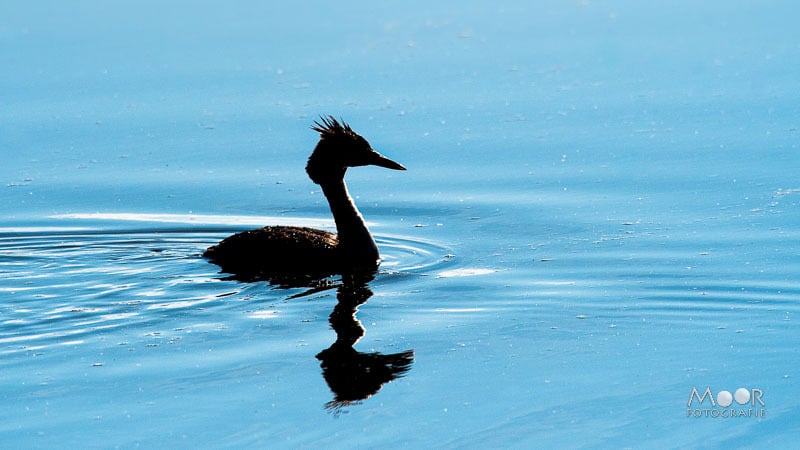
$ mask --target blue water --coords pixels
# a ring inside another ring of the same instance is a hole
[[[0,6],[0,149],[0,443],[4,448],[223,447],[239,448],[380,447],[787,447],[800,438],[800,408],[796,349],[800,292],[800,192],[798,146],[800,134],[800,46],[794,2],[503,2],[450,5],[432,2],[362,5],[352,2],[270,5],[257,2],[89,2],[8,2]],[[333,229],[324,197],[302,170],[318,137],[308,127],[321,113],[342,117],[384,154],[408,167],[406,173],[359,167],[348,172],[348,185],[380,246],[384,262],[354,314],[364,334],[353,346],[358,358],[414,353],[411,364],[359,401],[337,403],[320,355],[338,339],[328,320],[342,298],[342,288],[315,291],[232,281],[200,256],[204,249],[234,232],[267,224],[298,224]],[[707,400],[686,408],[694,387],[716,393],[744,388],[764,395],[736,409],[756,411],[748,417],[709,417],[726,409]]]

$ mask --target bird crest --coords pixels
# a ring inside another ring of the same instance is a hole
[[[320,138],[331,138],[339,136],[353,136],[355,134],[351,127],[343,121],[339,121],[331,115],[326,116],[320,116],[320,120],[315,120],[311,129],[320,133]]]

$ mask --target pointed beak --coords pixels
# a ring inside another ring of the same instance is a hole
[[[373,150],[373,152],[368,163],[369,164],[391,169],[396,170],[407,170],[404,166],[396,162],[389,159],[377,152]]]

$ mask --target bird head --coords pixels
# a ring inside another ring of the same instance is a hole
[[[319,184],[343,178],[347,168],[368,165],[373,165],[396,170],[406,170],[404,166],[385,157],[373,149],[367,140],[352,130],[346,123],[338,121],[332,116],[326,116],[315,122],[311,129],[320,133],[320,140],[309,159],[306,168],[307,173],[313,182]]]

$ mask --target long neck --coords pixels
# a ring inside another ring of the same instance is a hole
[[[338,247],[343,257],[351,262],[370,265],[377,264],[379,257],[377,246],[355,204],[349,194],[343,178],[339,180],[322,183],[321,188],[329,203],[330,208],[335,221],[338,233]]]

